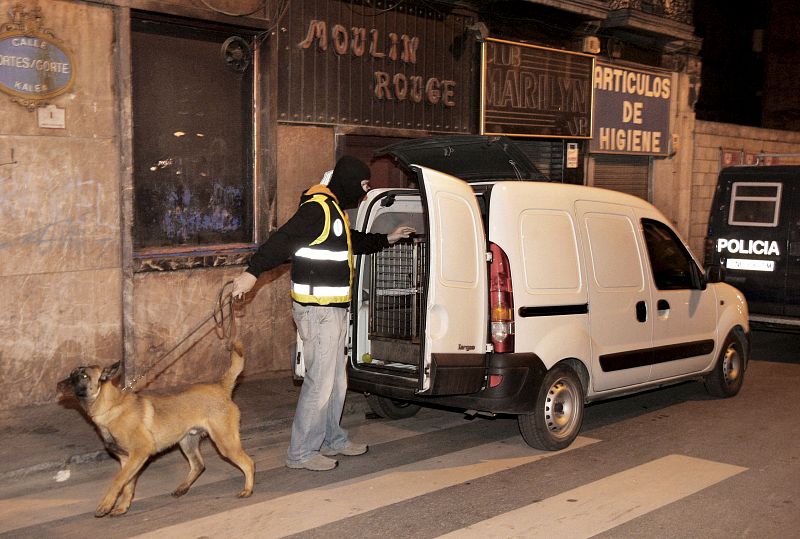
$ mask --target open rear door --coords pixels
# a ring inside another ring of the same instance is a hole
[[[486,241],[479,207],[474,193],[469,184],[452,176],[423,167],[413,166],[419,175],[421,187],[425,197],[424,206],[426,212],[428,239],[428,280],[424,337],[423,364],[420,373],[419,393],[426,395],[449,395],[475,393],[483,387],[485,375],[488,309]]]

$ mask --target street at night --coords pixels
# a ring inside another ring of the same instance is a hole
[[[368,454],[357,457],[339,456],[339,467],[327,473],[284,468],[289,423],[275,422],[276,428],[246,432],[243,445],[257,466],[255,492],[249,499],[236,499],[242,480],[240,472],[218,458],[208,442],[204,442],[207,470],[187,495],[177,500],[169,495],[186,473],[186,462],[175,449],[150,464],[140,478],[131,511],[122,517],[96,519],[93,512],[118,465],[111,458],[70,466],[68,478],[50,470],[5,481],[0,489],[0,531],[7,537],[327,537],[696,537],[794,537],[800,527],[797,499],[800,465],[798,411],[800,407],[800,336],[756,330],[753,336],[753,356],[740,395],[722,400],[709,397],[702,383],[692,382],[589,406],[581,435],[567,451],[551,453],[534,450],[523,443],[514,418],[468,419],[458,412],[424,409],[413,418],[393,421],[373,418],[363,412],[347,414],[344,421],[353,439],[371,444]]]

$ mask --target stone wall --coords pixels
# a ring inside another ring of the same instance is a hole
[[[54,400],[56,382],[66,376],[70,368],[81,362],[104,363],[119,359],[121,352],[121,287],[119,201],[119,155],[116,143],[114,76],[111,60],[114,43],[114,17],[111,9],[93,4],[52,1],[40,3],[44,23],[72,52],[77,77],[70,91],[52,100],[66,111],[66,129],[38,128],[36,112],[11,101],[8,95],[0,94],[0,163],[8,163],[13,148],[15,163],[0,166],[0,355],[0,406]],[[18,0],[0,0],[0,14],[4,21]]]
[[[653,159],[652,182],[652,202],[675,226],[684,237],[688,236],[689,226],[692,152],[693,148],[691,143],[695,120],[693,108],[694,102],[689,96],[692,86],[691,77],[686,73],[673,73],[671,86],[675,89],[670,112],[674,140],[669,141],[672,154],[666,159]]]
[[[215,379],[227,366],[227,352],[209,316],[217,302],[219,289],[243,270],[243,266],[138,273],[133,275],[130,300],[125,300],[123,248],[125,229],[122,193],[125,188],[124,129],[126,110],[117,75],[120,38],[115,29],[125,7],[118,2],[98,3],[52,0],[22,3],[27,12],[39,5],[44,23],[72,53],[77,78],[69,91],[49,101],[66,112],[66,129],[38,128],[36,112],[11,101],[8,95],[0,94],[0,296],[0,409],[56,401],[55,385],[79,364],[109,364],[121,359],[126,349],[133,351],[128,363],[133,378],[149,371],[137,384],[157,388]],[[289,293],[289,265],[285,265],[263,275],[237,317],[239,335],[247,351],[245,376],[289,371],[295,335]],[[334,164],[334,129],[327,128],[279,126],[276,140],[262,142],[276,146],[277,201],[270,207],[257,208],[263,221],[280,225],[294,213],[300,193]],[[20,0],[0,0],[0,22],[6,22],[7,14]],[[190,331],[196,332],[165,357]],[[132,321],[128,333],[124,330],[126,318]],[[221,0],[215,4],[224,9],[226,2]],[[175,5],[193,4],[176,0]]]
[[[721,149],[738,149],[746,153],[800,153],[800,132],[781,131],[702,121],[697,120],[695,125],[694,140],[694,151],[692,171],[692,198],[689,236],[690,248],[702,259],[704,252],[704,244],[712,198],[721,166]],[[793,163],[799,162],[794,158]]]

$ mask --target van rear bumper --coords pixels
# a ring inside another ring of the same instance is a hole
[[[417,394],[417,388],[388,379],[385,375],[349,367],[349,390],[374,394],[394,399],[412,402],[420,404],[474,410],[480,412],[514,414],[524,414],[533,412],[536,397],[540,383],[547,369],[536,354],[526,353],[516,354],[492,354],[489,358],[486,381],[482,390],[471,394],[438,396],[421,396]],[[499,376],[501,382],[494,387],[489,387],[489,381]]]

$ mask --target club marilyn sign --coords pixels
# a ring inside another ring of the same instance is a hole
[[[34,102],[50,99],[69,90],[74,81],[75,75],[74,62],[70,52],[56,40],[50,31],[40,27],[41,15],[37,10],[30,14],[15,10],[13,14],[13,22],[0,26],[0,67],[0,91],[9,94],[22,104],[30,105]]]

